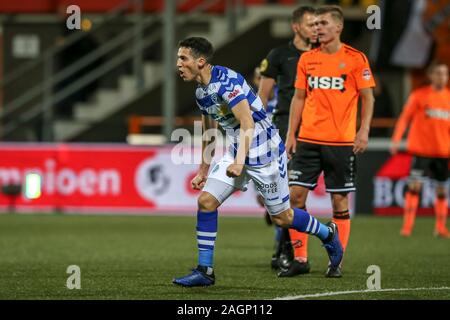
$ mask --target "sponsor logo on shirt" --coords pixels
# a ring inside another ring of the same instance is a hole
[[[237,96],[240,92],[240,90],[238,89],[236,89],[228,95],[228,99],[232,99]]]
[[[367,81],[371,79],[371,74],[370,70],[366,68],[365,70],[364,68],[362,75],[363,79]]]
[[[341,77],[331,77],[323,76],[325,77],[312,76],[308,75],[308,85],[310,89],[310,90],[317,89],[327,89],[345,91],[345,87],[344,84],[346,77],[346,75],[342,75]]]
[[[450,111],[439,109],[433,109],[428,106],[426,106],[425,109],[425,114],[430,118],[440,119],[445,120],[450,120]]]

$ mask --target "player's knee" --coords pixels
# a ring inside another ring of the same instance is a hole
[[[301,208],[305,207],[306,199],[305,199],[299,194],[290,192],[290,201],[291,207],[297,208]]]
[[[305,208],[306,204],[306,199],[308,190],[306,189],[294,186],[295,187],[290,187],[290,201],[291,207],[296,208],[301,208],[301,209]]]
[[[332,193],[331,195],[332,201],[336,203],[340,203],[346,201],[347,201],[349,192],[338,192],[336,193]]]
[[[436,189],[436,197],[439,199],[445,199],[447,196],[446,188],[443,186],[438,186]]]
[[[207,212],[214,211],[218,208],[220,204],[216,198],[209,193],[207,192],[202,192],[199,197],[198,200],[198,207],[200,211],[205,211]]]
[[[418,182],[410,182],[408,185],[408,192],[415,194],[419,194],[421,189],[421,184]]]
[[[339,212],[347,210],[348,212],[348,193],[332,193],[331,196],[332,207],[334,212]]]

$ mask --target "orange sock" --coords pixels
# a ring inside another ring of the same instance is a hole
[[[336,212],[333,213],[333,217],[332,222],[334,222],[337,226],[338,227],[339,239],[343,247],[344,253],[347,246],[349,239],[351,226],[351,222],[349,213],[348,209],[344,211]]]
[[[291,241],[294,251],[294,258],[298,259],[299,260],[306,261],[308,257],[307,249],[308,239],[308,234],[306,233],[300,232],[293,229],[289,229],[289,233],[290,235]]]
[[[405,195],[404,214],[403,226],[401,231],[402,235],[409,236],[411,233],[414,225],[415,219],[416,214],[419,203],[419,194],[408,191]]]
[[[446,224],[447,215],[448,207],[448,203],[446,198],[441,198],[437,197],[434,206],[436,217],[436,221],[435,230],[439,233],[444,233],[447,231]]]

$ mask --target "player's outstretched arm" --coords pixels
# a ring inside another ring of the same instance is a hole
[[[253,136],[255,125],[253,118],[251,114],[250,108],[247,99],[242,100],[231,109],[235,117],[240,123],[239,136],[239,144],[236,157],[234,163],[230,165],[227,169],[227,175],[231,177],[238,177],[242,172],[245,164],[245,160],[248,153],[253,140]]]
[[[370,126],[372,120],[374,107],[374,101],[375,101],[372,88],[365,88],[360,90],[361,102],[361,124],[355,139],[353,150],[354,154],[362,153],[365,151],[368,145]]]
[[[404,107],[402,112],[395,126],[394,132],[391,141],[390,151],[393,155],[397,153],[402,137],[408,126],[411,120],[418,105],[416,101],[416,97],[413,93],[409,98],[408,101]]]
[[[287,133],[286,142],[286,149],[289,159],[291,158],[293,153],[295,153],[296,149],[296,133],[300,127],[301,123],[302,114],[306,97],[306,90],[297,88],[291,101],[289,117],[289,125]]]

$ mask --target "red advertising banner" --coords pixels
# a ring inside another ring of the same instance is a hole
[[[157,153],[156,149],[103,146],[90,147],[92,146],[57,144],[59,145],[25,146],[16,145],[12,146],[4,145],[0,147],[1,152],[0,163],[0,182],[2,186],[10,184],[24,183],[26,175],[30,173],[38,173],[42,178],[42,196],[36,199],[30,200],[21,195],[16,198],[15,205],[17,209],[47,210],[51,209],[70,210],[74,208],[94,209],[99,208],[107,209],[112,208],[132,209],[137,208],[153,209],[155,205],[151,199],[144,199],[139,193],[135,186],[134,177],[136,168],[146,159],[152,159]],[[0,197],[0,205],[6,206],[10,204],[12,198],[2,193]]]
[[[135,146],[112,144],[0,144],[0,184],[2,188],[0,195],[0,211],[7,212],[14,210],[20,212],[51,212],[55,211],[83,213],[136,213],[195,214],[197,206],[197,199],[199,192],[191,188],[190,182],[197,172],[200,151],[187,148],[188,152],[180,155],[180,148]],[[221,208],[221,213],[237,215],[261,215],[265,211],[257,205],[255,189],[250,185],[247,192],[237,192],[230,197]],[[323,177],[316,188],[309,196],[308,207],[314,215],[330,215],[331,209],[329,196],[324,190]],[[25,196],[26,177],[36,173],[41,179],[40,196],[34,199]],[[19,183],[22,187],[22,192],[16,196],[9,195],[5,188]]]
[[[411,166],[412,156],[404,153],[400,153],[388,159],[374,177],[374,212],[378,215],[399,215],[403,214],[404,195]],[[418,215],[433,215],[434,211],[433,207],[435,199],[435,189],[432,181],[428,180],[423,182],[420,201],[420,206],[418,210]]]

